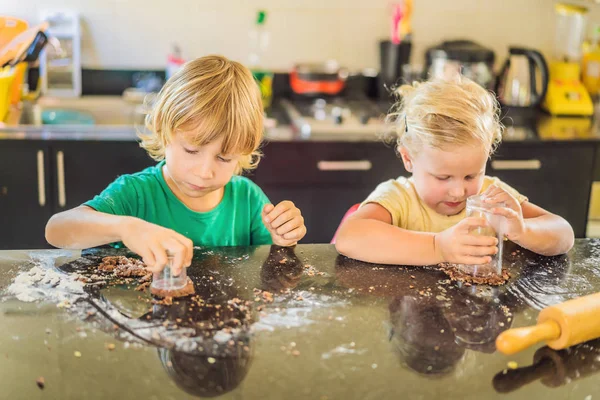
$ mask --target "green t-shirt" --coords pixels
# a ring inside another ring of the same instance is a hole
[[[132,216],[173,230],[191,239],[195,245],[212,247],[221,246],[237,246],[267,244],[272,244],[271,236],[262,221],[261,214],[264,205],[269,203],[269,199],[257,185],[245,177],[233,176],[224,189],[223,199],[214,209],[207,212],[197,212],[190,209],[178,199],[166,183],[162,171],[164,160],[155,166],[134,174],[121,176],[108,186],[103,192],[84,204],[98,211],[115,215]]]

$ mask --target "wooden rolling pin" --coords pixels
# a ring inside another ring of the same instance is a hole
[[[541,341],[547,341],[547,345],[553,349],[559,350],[600,337],[600,292],[571,300],[543,309],[538,316],[537,325],[523,328],[510,329],[501,333],[496,340],[496,349],[505,354],[513,354],[523,350]]]

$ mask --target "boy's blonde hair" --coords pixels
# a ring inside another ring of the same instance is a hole
[[[395,122],[398,146],[404,147],[413,155],[425,145],[438,149],[447,150],[450,146],[471,145],[475,142],[480,142],[491,156],[502,138],[502,126],[499,121],[498,104],[493,94],[471,80],[462,76],[457,76],[449,80],[437,79],[412,85],[404,85],[398,88],[397,93],[402,97],[389,117]]]
[[[201,146],[223,137],[222,154],[238,153],[242,155],[235,173],[256,168],[261,155],[258,150],[263,136],[263,107],[259,89],[251,72],[241,64],[218,55],[210,55],[188,62],[168,80],[157,96],[145,120],[147,133],[140,133],[141,145],[156,161],[164,160],[166,147],[170,142],[174,134],[181,132],[195,132],[194,145]]]

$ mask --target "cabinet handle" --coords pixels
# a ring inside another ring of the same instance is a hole
[[[499,170],[537,170],[541,169],[542,164],[540,160],[536,159],[532,159],[528,160],[495,160],[491,162],[492,169]]]
[[[37,173],[38,195],[38,202],[41,207],[44,207],[46,203],[45,174],[44,157],[44,150],[37,150]]]
[[[369,171],[372,167],[372,163],[368,160],[358,160],[356,161],[319,161],[317,164],[318,169],[322,171]]]
[[[56,156],[57,164],[57,172],[58,194],[58,202],[60,207],[65,207],[66,205],[65,179],[64,170],[64,155],[63,151],[58,151]]]

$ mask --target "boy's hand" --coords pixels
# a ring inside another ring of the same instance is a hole
[[[502,230],[504,235],[513,242],[518,240],[523,234],[525,230],[525,224],[521,206],[516,198],[503,189],[492,184],[484,193],[486,203],[498,203],[502,202],[506,204],[507,208],[495,208],[491,210],[493,214],[505,217],[504,225]]]
[[[474,229],[478,227],[483,227],[487,225],[485,218],[470,217],[463,220],[457,224],[434,236],[436,252],[444,262],[459,264],[484,264],[492,261],[490,256],[498,252],[498,242],[497,238],[489,236],[479,236],[469,233]]]
[[[271,204],[265,205],[262,214],[263,222],[265,226],[271,234],[273,243],[280,246],[293,246],[306,235],[306,228],[304,224],[304,220],[299,209],[290,201],[281,201],[276,207]]]
[[[128,218],[121,228],[121,241],[132,251],[141,256],[148,269],[153,272],[160,272],[167,264],[167,251],[174,256],[172,269],[174,274],[178,274],[183,267],[187,267],[191,265],[193,253],[193,241],[174,231],[142,220],[137,218]]]

